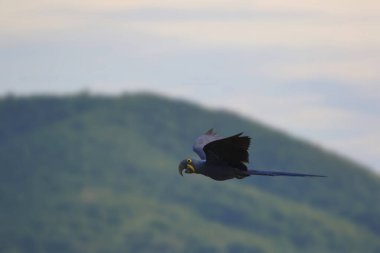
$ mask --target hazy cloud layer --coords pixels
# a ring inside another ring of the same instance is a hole
[[[284,1],[274,0],[252,1],[212,1],[208,0],[178,1],[97,1],[81,0],[31,1],[0,1],[0,94],[11,92],[23,94],[38,93],[60,93],[75,92],[83,89],[114,94],[125,91],[148,90],[199,102],[207,106],[234,110],[295,134],[312,140],[380,170],[380,133],[378,129],[380,108],[380,75],[378,69],[380,65],[380,2],[351,0],[315,1]]]

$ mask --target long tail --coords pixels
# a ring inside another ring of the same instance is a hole
[[[286,172],[272,171],[254,170],[248,170],[249,175],[253,175],[268,176],[284,176],[303,177],[327,177],[323,175],[308,174],[298,173]]]

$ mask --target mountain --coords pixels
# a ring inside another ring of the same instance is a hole
[[[147,94],[127,95],[113,97],[82,95],[57,97],[49,96],[17,97],[5,97],[0,100],[0,252],[237,252],[380,252],[380,179],[366,168],[312,144],[229,112],[208,110],[190,103]],[[243,131],[252,138],[250,166],[257,169],[270,169],[328,175],[327,178],[251,177],[240,180],[217,182],[199,175],[179,175],[177,169],[180,160],[195,156],[191,149],[193,139],[213,126],[223,137]]]

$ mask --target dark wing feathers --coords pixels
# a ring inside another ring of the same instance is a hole
[[[249,162],[249,158],[248,149],[250,145],[250,137],[246,136],[240,136],[243,134],[241,133],[225,138],[213,141],[205,145],[203,149],[206,155],[206,160],[209,162],[219,162],[223,161],[230,165],[235,166],[239,166],[243,162]]]

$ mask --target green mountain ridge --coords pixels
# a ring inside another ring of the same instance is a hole
[[[0,191],[1,202],[0,217],[0,252],[380,252],[380,200],[380,178],[359,165],[310,144],[228,112],[207,110],[196,105],[146,94],[114,97],[81,95],[62,97],[50,97],[4,98],[0,100],[0,162],[1,166]],[[322,179],[257,177],[219,182],[197,175],[179,176],[176,168],[181,159],[197,156],[190,150],[194,138],[215,125],[220,134],[225,136],[242,131],[253,138],[250,154],[250,167],[294,171],[328,175]]]

